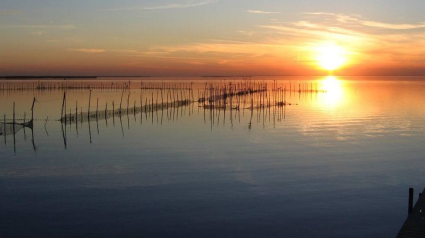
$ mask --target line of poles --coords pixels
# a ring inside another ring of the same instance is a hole
[[[27,82],[0,82],[0,91],[13,91],[44,90],[48,91],[59,90],[92,90],[96,89],[101,90],[119,90],[126,89],[131,87],[131,81],[127,81],[123,82],[121,81],[111,82],[99,81],[101,82],[91,81],[73,81],[65,80],[60,82],[56,81],[41,81],[33,82],[35,81]]]

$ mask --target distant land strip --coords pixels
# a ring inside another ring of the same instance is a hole
[[[100,77],[109,78],[132,78],[151,77],[149,76],[0,76],[0,79],[44,79],[95,79]]]
[[[97,78],[97,76],[0,76],[0,78],[7,79],[74,79],[91,78],[89,79]]]
[[[98,76],[96,77],[111,78],[147,78],[152,76],[142,75],[136,75],[134,76]]]
[[[235,75],[231,76],[233,75],[228,76],[220,75],[210,75],[212,76],[205,75],[207,76],[203,76],[201,77],[212,78],[217,78],[232,77],[255,77],[253,76],[239,76]]]

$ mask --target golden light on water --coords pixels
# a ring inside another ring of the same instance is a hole
[[[341,82],[337,77],[333,76],[328,76],[324,79],[323,83],[323,87],[326,92],[323,103],[326,106],[335,106],[341,103],[341,102],[344,98],[343,87],[341,84]]]
[[[344,65],[346,61],[345,54],[345,50],[341,47],[332,43],[322,45],[317,48],[318,53],[317,60],[320,66],[324,69],[332,71],[337,69]]]

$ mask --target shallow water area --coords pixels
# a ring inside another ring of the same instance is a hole
[[[7,81],[8,88],[0,90],[0,124],[4,129],[0,140],[0,237],[7,237],[166,237],[395,237],[407,215],[407,188],[414,187],[418,192],[423,190],[425,178],[425,122],[425,77],[320,77],[168,78],[102,78],[86,80],[66,80],[71,85],[88,85],[92,88],[23,89],[38,84],[40,80]],[[210,85],[244,85],[248,83],[258,85],[256,93],[240,95],[204,103],[198,99],[221,94],[208,89]],[[5,114],[6,122],[11,123],[15,102],[15,119],[19,124],[29,120],[34,96],[34,127],[11,128],[2,122]],[[191,102],[186,104],[171,104],[183,99]],[[63,115],[62,107],[66,108],[65,121],[59,121]],[[76,113],[84,117],[80,121],[73,119]],[[58,79],[44,82],[62,84]],[[66,106],[63,99],[66,90]]]

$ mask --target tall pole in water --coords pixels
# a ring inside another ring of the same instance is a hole
[[[6,146],[6,114],[4,114],[4,119],[3,128],[3,132],[5,144]]]
[[[90,112],[91,100],[91,96],[92,90],[90,90],[89,99],[88,114],[88,118],[90,118]]]
[[[65,104],[66,92],[65,90],[63,98],[63,102],[61,110],[61,120],[63,117]]]
[[[15,124],[15,102],[13,102],[13,128]]]
[[[96,112],[96,120],[98,116],[98,109],[99,99],[97,98]]]
[[[31,110],[31,121],[35,120],[34,119],[34,107],[36,100],[36,99],[34,96],[32,105]]]
[[[121,97],[120,106],[119,113],[121,117],[122,109],[122,103],[124,91],[123,89]]]
[[[16,133],[15,128],[15,102],[13,102],[13,126],[12,124],[13,128],[13,133],[14,149],[15,154],[16,152],[16,142],[15,131]]]

